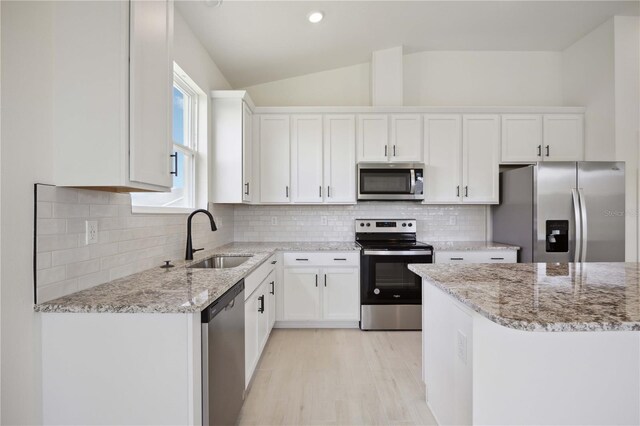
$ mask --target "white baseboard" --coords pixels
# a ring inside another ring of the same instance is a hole
[[[274,328],[341,328],[359,328],[359,321],[277,321],[274,326]]]

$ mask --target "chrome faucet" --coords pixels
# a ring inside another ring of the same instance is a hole
[[[193,260],[193,254],[198,251],[203,250],[205,248],[193,249],[192,242],[191,228],[192,220],[193,216],[199,213],[203,213],[207,215],[210,221],[212,231],[216,231],[217,227],[213,218],[210,212],[204,209],[198,209],[193,212],[188,216],[187,223],[187,232],[186,253],[185,260]]]

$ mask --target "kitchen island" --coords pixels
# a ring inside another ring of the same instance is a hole
[[[423,278],[423,373],[428,403],[439,424],[640,424],[640,263],[525,264],[410,265],[409,269]]]

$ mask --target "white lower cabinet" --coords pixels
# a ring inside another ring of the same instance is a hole
[[[271,258],[245,279],[245,388],[249,386],[254,372],[274,324],[275,320],[275,304],[276,272]],[[256,286],[255,282],[260,280],[260,284]]]
[[[435,263],[517,263],[517,250],[496,250],[474,251],[439,251],[435,250]]]
[[[359,291],[360,287],[359,276],[359,253],[285,253],[281,301],[282,305],[281,314],[279,325],[286,326],[288,322],[303,326],[305,322],[309,324],[329,325],[338,321],[355,323],[359,320],[360,306]]]

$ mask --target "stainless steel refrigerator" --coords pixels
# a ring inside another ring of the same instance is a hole
[[[517,245],[521,247],[518,258],[520,262],[596,262],[625,261],[625,171],[624,162],[547,162],[500,172],[500,204],[492,207],[493,241]]]

